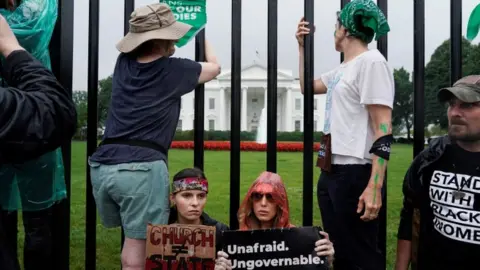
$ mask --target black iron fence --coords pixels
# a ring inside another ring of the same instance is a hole
[[[231,87],[231,111],[230,192],[230,226],[233,230],[239,228],[236,214],[240,200],[240,142],[241,120],[241,53],[242,0],[232,0],[231,65],[232,74]],[[312,36],[307,36],[305,41],[304,92],[304,144],[303,167],[303,226],[310,226],[313,221],[313,133],[313,108],[314,44]],[[414,135],[414,157],[424,148],[424,102],[425,32],[425,0],[413,0],[414,20]],[[278,0],[268,0],[268,51],[267,138],[267,170],[277,172],[276,136],[277,124],[276,118],[277,104],[277,40]],[[53,71],[63,85],[72,89],[73,41],[74,0],[59,0],[59,15],[50,46]],[[97,114],[99,39],[99,0],[90,0],[89,15],[88,92],[88,119],[87,156],[91,155],[97,147]],[[70,200],[68,195],[68,199],[54,206],[55,219],[53,239],[56,269],[69,270],[70,230]],[[86,173],[86,196],[85,269],[89,270],[96,269],[96,209],[91,187],[89,169]],[[461,44],[461,18],[462,0],[451,0],[451,64],[451,79],[452,83],[461,77],[461,61],[462,57]],[[203,131],[204,127],[204,84],[195,88],[194,165],[203,169],[204,165]],[[63,150],[67,191],[71,195],[71,145],[64,145]],[[195,58],[199,61],[205,60],[204,49],[205,29],[197,35],[195,42]],[[304,0],[304,15],[306,20],[314,24],[314,0]],[[128,32],[128,20],[135,5],[134,0],[125,0],[124,19],[124,33]],[[377,47],[384,56],[388,58],[388,39],[386,35],[377,42]],[[377,0],[377,3],[387,17],[387,0]],[[340,8],[350,0],[340,0]]]

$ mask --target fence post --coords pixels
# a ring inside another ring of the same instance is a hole
[[[129,21],[131,13],[134,11],[135,5],[135,1],[133,0],[125,0],[124,5],[124,35],[126,35],[129,31],[130,26],[129,25]],[[123,247],[125,239],[124,230],[122,225],[121,232],[121,250],[123,250]]]
[[[201,84],[196,87],[194,92],[195,98],[194,111],[195,109],[194,128],[194,166],[202,170],[204,169],[204,147],[205,113],[205,84]],[[196,61],[205,61],[205,28],[199,32],[195,38],[195,57]]]
[[[304,45],[304,133],[303,170],[303,226],[311,226],[313,222],[313,150],[313,86],[314,64],[314,34],[313,30],[314,20],[314,0],[305,0],[304,5],[304,14],[305,20],[309,23],[308,27],[310,28],[311,34],[305,36]]]
[[[72,97],[73,56],[73,44],[74,38],[73,34],[74,12],[74,0],[58,0],[58,16],[49,47],[51,58],[52,71],[59,81],[70,93],[70,97]],[[70,225],[71,221],[70,217],[71,185],[71,140],[62,146],[62,152],[64,167],[64,173],[67,195],[66,199],[53,206],[52,243],[53,252],[56,256],[55,269],[69,270],[70,248]]]
[[[451,76],[450,81],[452,85],[458,80],[462,77],[462,0],[451,0],[450,3],[450,52],[451,56],[450,58]]]
[[[377,42],[377,49],[382,53],[384,57],[388,60],[388,35],[383,35],[385,36],[380,37],[378,41]],[[388,1],[386,0],[377,0],[377,4],[378,6],[385,16],[385,17],[388,21]]]
[[[424,112],[425,100],[424,80],[425,64],[425,4],[424,0],[414,0],[414,52],[413,57],[414,63],[413,72],[414,94],[414,143],[413,154],[415,158],[424,148],[425,140],[424,124],[425,120]]]
[[[232,48],[231,55],[231,63],[232,67],[231,72],[231,133],[230,170],[230,228],[234,230],[238,229],[238,222],[236,214],[239,208],[240,194],[240,157],[241,107],[241,29],[242,7],[242,0],[232,0],[232,37],[231,44]]]
[[[278,98],[277,95],[278,91],[277,86],[278,47],[278,0],[268,0],[268,46],[267,82],[268,96],[266,109],[267,117],[267,165],[267,171],[273,172],[277,171],[277,102]]]
[[[341,8],[342,10],[345,6],[347,4],[351,1],[349,0],[341,0]],[[340,58],[341,60],[340,62],[342,63],[344,60],[344,55],[342,51]]]
[[[387,224],[387,202],[388,194],[387,196],[388,190],[388,165],[386,168],[383,186],[384,190],[384,195],[382,199],[382,206],[379,213],[378,217],[379,221],[379,233],[378,238],[379,248],[382,254],[385,261],[386,266],[386,238],[387,230],[386,232]],[[388,35],[384,35],[378,40],[377,44],[377,48],[388,61]],[[388,0],[377,0],[377,4],[385,16],[388,21]]]
[[[97,130],[98,116],[98,73],[99,51],[99,0],[91,0],[89,3],[89,21],[88,54],[88,102],[87,125],[87,145],[86,168],[86,217],[85,262],[85,269],[96,270],[96,227],[97,219],[96,206],[92,190],[91,177],[88,162],[88,158],[93,155],[97,147],[98,134]]]

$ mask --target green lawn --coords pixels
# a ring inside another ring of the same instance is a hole
[[[85,219],[86,143],[74,142],[72,146],[72,183],[71,206],[71,270],[84,269]],[[389,167],[388,202],[388,229],[387,233],[388,263],[387,269],[393,269],[393,265],[395,256],[396,242],[395,236],[399,220],[399,214],[402,198],[402,193],[401,189],[403,176],[412,159],[412,146],[395,145]],[[228,224],[229,218],[229,175],[230,157],[229,152],[221,152],[207,151],[205,155],[205,172],[209,180],[210,190],[206,211],[215,218]],[[302,225],[302,183],[303,153],[278,153],[277,164],[278,172],[282,177],[286,185],[290,203],[292,222],[297,225]],[[97,269],[119,269],[120,233],[119,229],[106,230],[98,221],[97,230]],[[251,183],[266,167],[266,153],[256,152],[241,152],[241,199]],[[171,150],[169,165],[171,175],[179,170],[193,165],[193,151],[185,150]],[[314,224],[322,224],[316,200],[316,185],[320,170],[314,167],[314,183],[312,190],[314,197]],[[22,254],[22,244],[23,240],[20,233],[19,246],[19,254]],[[315,160],[312,156],[312,165]]]

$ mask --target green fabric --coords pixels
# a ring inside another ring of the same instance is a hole
[[[480,4],[478,4],[473,10],[470,15],[469,20],[467,26],[467,34],[466,36],[468,40],[472,41],[477,36],[480,29]]]
[[[339,19],[342,24],[348,31],[351,36],[354,36],[362,40],[367,43],[370,43],[375,36],[376,41],[382,36],[388,33],[391,30],[383,13],[373,1],[369,0],[353,0],[344,7],[340,12]]]
[[[58,201],[66,198],[66,190],[64,176],[64,169],[61,148],[46,154],[39,158],[22,164],[10,165],[4,165],[0,167],[0,207],[3,209],[13,211],[21,208],[27,211],[35,211],[44,209],[49,207]],[[0,13],[4,16],[12,29],[22,47],[23,47],[48,68],[51,69],[51,65],[49,51],[49,45],[52,34],[57,18],[57,10],[58,4],[57,0],[23,0],[19,6],[13,11],[9,11],[4,9],[0,9]]]
[[[18,165],[5,165],[0,168],[0,204],[4,210],[13,211],[21,209],[28,211],[36,211],[48,208],[58,201],[66,198],[66,190],[64,178],[64,171],[61,148],[49,153],[48,153],[37,159]]]

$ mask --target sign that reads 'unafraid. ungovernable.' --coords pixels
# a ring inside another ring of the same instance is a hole
[[[261,230],[245,231],[226,231],[222,233],[223,251],[227,253],[232,263],[233,269],[246,269],[250,270],[257,269],[283,269],[287,270],[300,269],[305,270],[314,269],[329,270],[327,261],[325,257],[318,257],[314,250],[315,246],[315,242],[321,238],[319,227],[300,227],[298,228]]]
[[[192,39],[196,36],[198,32],[204,28],[207,21],[206,10],[206,0],[160,0],[160,3],[165,3],[169,5],[173,13],[176,20],[188,24],[192,26],[192,27],[188,33],[181,39],[176,43],[176,47],[181,47],[188,43]]]

